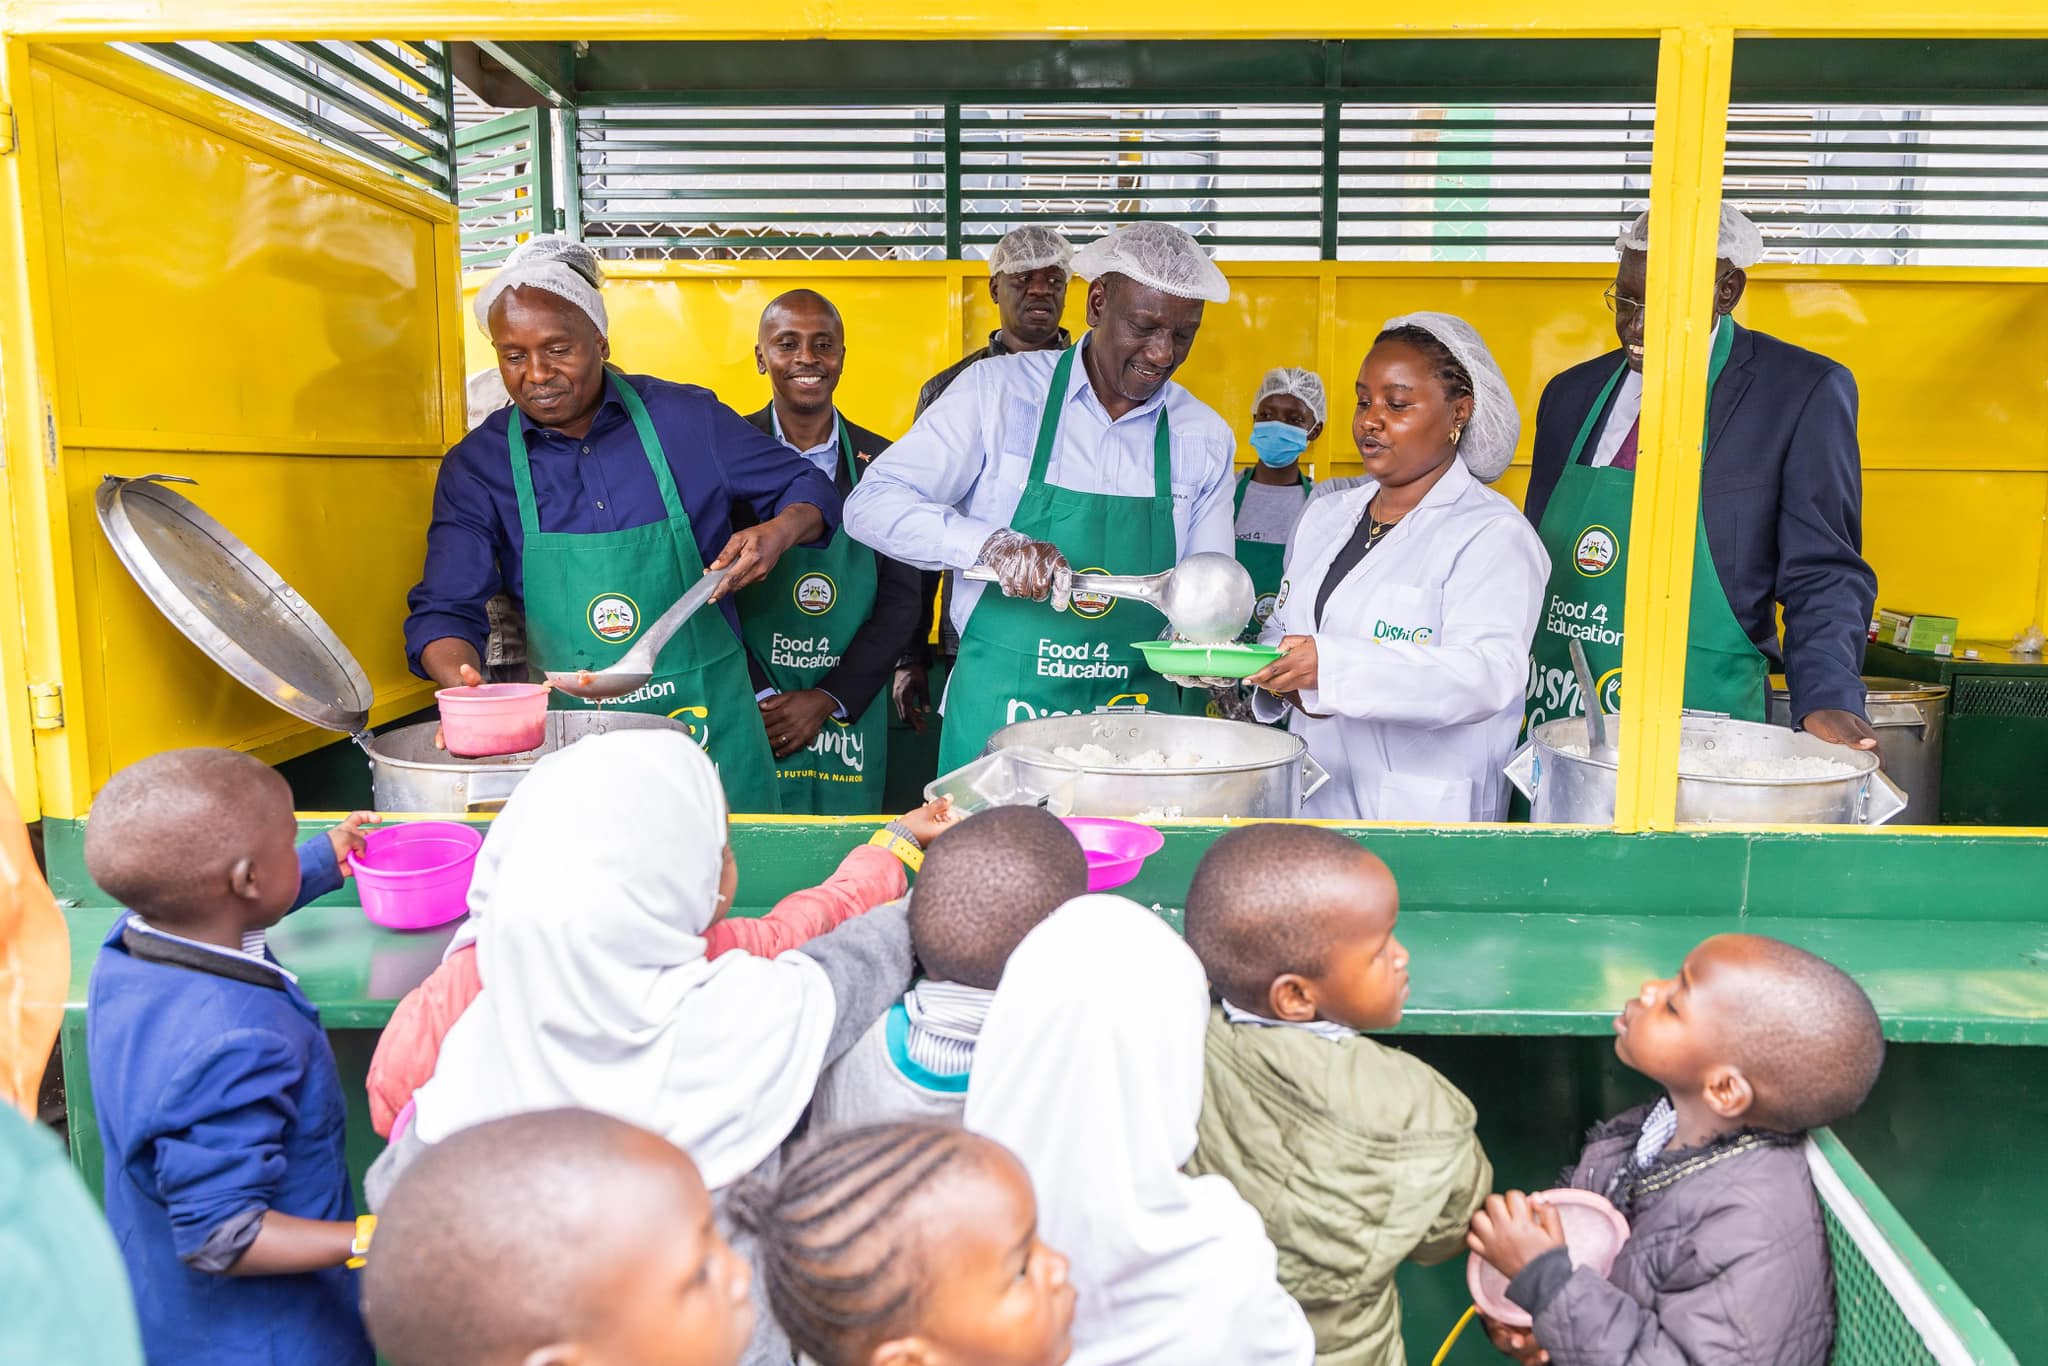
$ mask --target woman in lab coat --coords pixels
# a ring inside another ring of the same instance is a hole
[[[1547,552],[1513,503],[1487,487],[1510,463],[1522,426],[1502,373],[1469,323],[1442,313],[1416,313],[1389,320],[1359,369],[1352,432],[1368,478],[1357,486],[1313,501],[1293,531],[1278,602],[1260,638],[1288,652],[1254,677],[1254,713],[1262,720],[1287,719],[1332,780],[1304,806],[1303,816],[1445,823],[1502,819],[1508,807],[1503,768],[1518,741],[1527,675],[1527,655],[1549,569]]]

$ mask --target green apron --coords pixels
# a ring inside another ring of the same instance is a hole
[[[630,416],[660,491],[668,519],[628,530],[599,533],[548,533],[540,530],[522,424],[515,413],[508,429],[511,465],[523,534],[523,591],[531,657],[553,671],[604,670],[623,656],[643,629],[700,578],[705,568],[662,447],[638,394],[623,379],[606,380]],[[648,685],[604,706],[662,714],[683,721],[717,765],[731,812],[778,813],[772,761],[742,650],[720,611],[710,606],[688,619],[659,654]],[[570,709],[596,705],[555,690],[550,705]]]
[[[1240,539],[1234,542],[1235,557],[1251,576],[1255,593],[1254,613],[1242,638],[1256,641],[1274,609],[1285,566],[1287,544]],[[1233,523],[1240,514],[1253,471],[1248,470],[1238,478],[1233,499]],[[1312,491],[1312,480],[1303,475],[1301,484],[1304,500]]]
[[[1585,713],[1568,647],[1574,636],[1582,641],[1603,713],[1617,713],[1622,703],[1623,609],[1635,470],[1583,465],[1580,458],[1626,368],[1625,364],[1604,386],[1579,430],[1538,530],[1552,567],[1531,652],[1524,734],[1548,720]],[[1683,700],[1684,708],[1758,722],[1764,719],[1767,662],[1737,621],[1723,589],[1708,546],[1702,517],[1696,520]],[[1712,344],[1708,384],[1710,396],[1732,350],[1733,323],[1718,328]]]
[[[738,599],[744,644],[779,692],[814,689],[839,662],[854,635],[873,613],[877,590],[876,552],[841,533],[824,549],[796,547],[786,552],[766,578],[742,591]],[[879,811],[887,767],[888,693],[873,698],[863,714],[846,722],[829,716],[810,745],[776,762],[781,811],[786,814],[867,814]],[[837,418],[838,447],[851,480],[859,476],[844,418]]]
[[[1184,706],[1178,689],[1147,669],[1131,641],[1157,637],[1165,619],[1148,604],[1076,594],[1070,610],[1058,613],[1039,601],[1004,596],[996,585],[985,585],[961,638],[958,659],[948,685],[938,770],[947,773],[979,756],[992,732],[1015,721],[1128,706],[1176,712]],[[1163,403],[1154,434],[1154,491],[1149,498],[1084,492],[1048,484],[1046,477],[1078,347],[1066,349],[1054,369],[1027,482],[1009,525],[1017,532],[1053,544],[1080,573],[1146,574],[1164,571],[1177,563],[1177,543],[1172,514],[1170,428]]]

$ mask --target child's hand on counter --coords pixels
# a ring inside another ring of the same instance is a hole
[[[950,797],[941,796],[905,814],[900,820],[922,847],[928,847],[944,830],[956,825],[964,818],[954,808]]]

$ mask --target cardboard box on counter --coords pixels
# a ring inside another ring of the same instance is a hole
[[[1889,609],[1879,609],[1874,639],[1911,652],[1947,657],[1953,656],[1958,627],[1957,618]]]

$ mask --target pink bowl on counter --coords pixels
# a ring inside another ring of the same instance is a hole
[[[350,858],[363,912],[371,922],[395,930],[421,930],[440,926],[463,916],[467,909],[467,896],[483,835],[475,826],[453,822],[423,821],[387,826],[366,832],[366,849]]]
[[[1065,817],[1061,820],[1084,850],[1088,866],[1088,890],[1095,893],[1126,885],[1137,876],[1149,856],[1163,847],[1164,834],[1155,828],[1136,822],[1102,817]]]
[[[538,748],[545,740],[549,690],[542,684],[506,683],[447,689],[436,691],[444,743],[451,754],[467,757],[483,757],[517,753]]]

